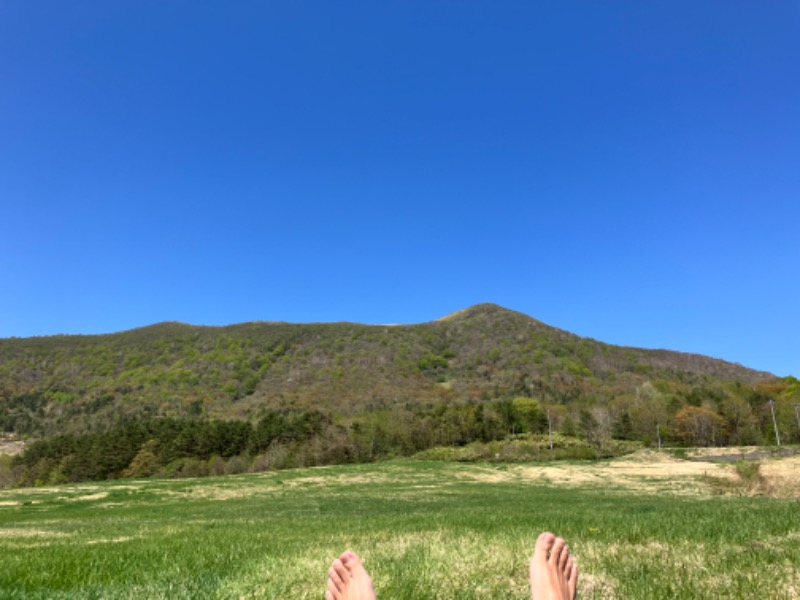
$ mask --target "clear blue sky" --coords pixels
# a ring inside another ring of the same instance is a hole
[[[427,321],[475,303],[493,302],[528,314],[554,326],[610,343],[698,352],[784,375],[800,373],[800,6],[796,1],[415,1],[44,1],[6,0],[0,11],[0,337],[119,331],[170,319],[208,325],[260,320],[408,323]]]

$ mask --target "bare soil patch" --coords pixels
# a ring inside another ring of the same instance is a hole
[[[25,444],[23,441],[4,435],[0,435],[0,454],[16,455],[22,453],[25,448]]]

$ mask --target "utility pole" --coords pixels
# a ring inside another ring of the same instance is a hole
[[[549,407],[546,412],[547,416],[548,423],[549,441],[549,447],[551,451],[553,448],[552,430],[551,423]]]
[[[777,446],[781,446],[780,440],[777,422],[774,407],[775,401],[771,398],[769,401],[769,403],[771,410],[774,427],[775,434],[776,438]]]
[[[800,403],[794,403],[795,412],[798,425],[798,430],[800,434]]]
[[[660,429],[660,425],[657,424],[656,428],[657,438],[657,444],[658,450],[661,450],[661,444]]]

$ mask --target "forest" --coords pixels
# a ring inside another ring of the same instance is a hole
[[[516,456],[504,453],[504,459],[546,460],[556,458],[592,458],[610,456],[645,445],[704,446],[775,444],[774,429],[763,391],[753,391],[745,402],[732,395],[717,398],[716,404],[703,404],[710,396],[696,393],[672,415],[662,411],[654,387],[646,385],[640,402],[612,414],[608,409],[582,408],[575,412],[558,405],[542,405],[534,399],[525,397],[477,403],[383,410],[345,421],[319,410],[271,410],[255,421],[165,417],[135,420],[103,432],[59,435],[33,442],[0,472],[0,481],[6,485],[29,486],[104,479],[154,477],[189,477],[252,472],[321,465],[370,462],[393,457],[408,456],[437,447],[456,447],[505,440],[540,440],[539,453]],[[783,430],[783,443],[800,443],[797,425]]]
[[[555,329],[527,316],[492,305],[480,305],[429,323],[405,326],[374,326],[345,323],[316,324],[250,323],[224,327],[201,327],[168,323],[116,334],[0,340],[0,431],[28,442],[24,454],[0,463],[0,484],[39,485],[64,481],[153,476],[177,477],[369,461],[412,454],[438,447],[458,447],[546,434],[584,456],[600,456],[621,444],[704,446],[774,444],[800,442],[800,382],[794,377],[779,377],[701,355],[613,346]]]

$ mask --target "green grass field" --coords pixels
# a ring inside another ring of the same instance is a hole
[[[535,467],[421,462],[407,461],[203,479],[120,481],[0,492],[0,598],[322,598],[328,563],[347,547],[359,552],[374,579],[378,596],[386,599],[527,598],[527,560],[538,532],[548,529],[566,538],[581,567],[580,595],[584,598],[799,598],[800,590],[800,504],[797,500],[713,494],[695,476],[672,481],[633,474],[616,484],[614,478],[598,479],[592,474],[598,463]],[[555,481],[554,474],[571,474]]]

